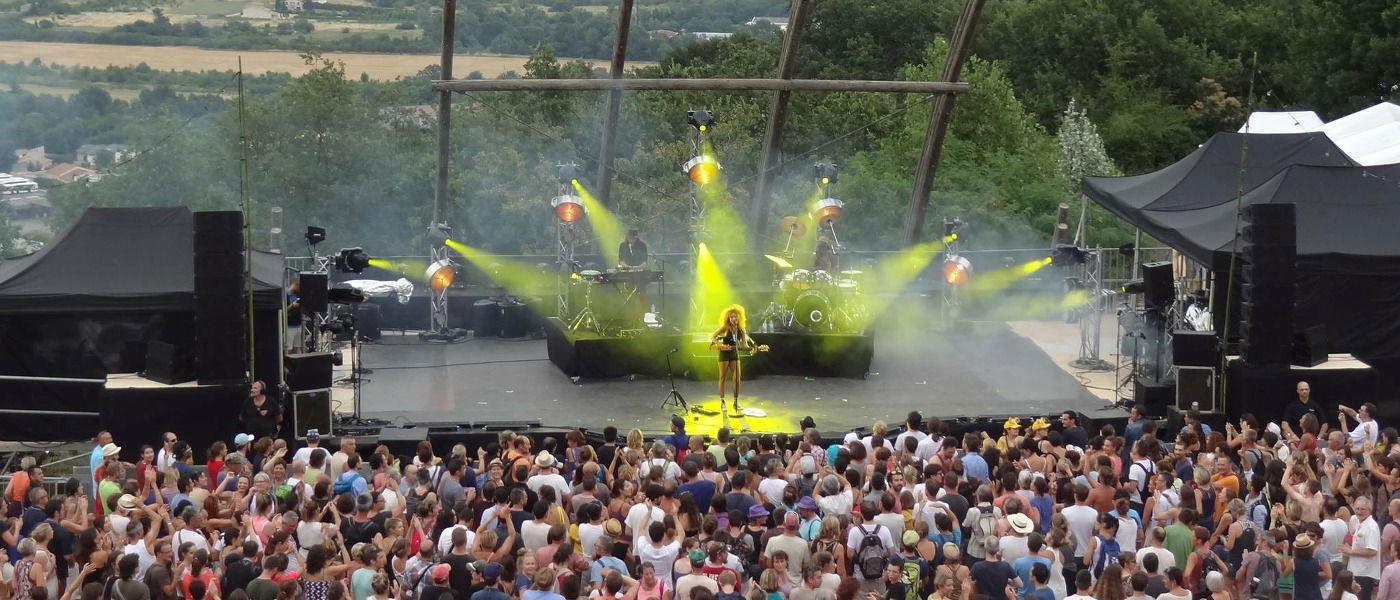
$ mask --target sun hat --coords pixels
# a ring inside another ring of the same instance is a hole
[[[1006,420],[1003,427],[1007,430],[1012,429],[1021,429],[1022,427],[1020,422],[1017,417],[1012,417]]]
[[[763,504],[756,503],[750,506],[747,513],[748,519],[752,520],[767,517],[770,513]]]
[[[1030,425],[1028,429],[1031,432],[1035,432],[1051,428],[1050,427],[1050,423],[1045,417],[1037,417]]]
[[[104,458],[108,458],[116,456],[119,454],[122,448],[112,443],[108,443],[100,447]]]
[[[1307,533],[1300,533],[1295,539],[1293,543],[1293,549],[1306,549],[1312,547],[1314,543],[1313,539]]]
[[[547,451],[541,451],[537,456],[534,462],[537,467],[544,468],[550,468],[554,466],[555,460],[552,454]]]
[[[117,506],[124,510],[136,510],[139,508],[135,496],[130,494],[124,494],[118,498]]]
[[[906,530],[902,535],[902,543],[906,546],[914,546],[919,542],[920,538],[919,534],[913,530]]]
[[[1024,514],[1019,513],[1015,513],[1008,516],[1008,521],[1013,531],[1019,534],[1029,534],[1034,528],[1034,523],[1030,517]]]
[[[796,508],[798,510],[818,511],[818,506],[815,500],[810,496],[805,496],[797,501]]]

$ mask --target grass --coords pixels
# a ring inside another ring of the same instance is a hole
[[[104,67],[108,65],[133,66],[143,62],[158,70],[235,70],[241,55],[245,70],[255,73],[271,71],[300,74],[309,70],[297,52],[287,51],[245,51],[213,50],[184,47],[141,46],[8,41],[0,41],[0,59],[10,63],[19,60],[28,62],[37,57],[43,62],[79,66]],[[374,79],[387,80],[415,74],[427,65],[438,63],[439,57],[435,54],[326,53],[326,57],[344,62],[348,76],[357,78],[362,71]],[[455,67],[462,74],[477,71],[490,78],[510,70],[523,72],[526,56],[457,55]]]
[[[77,93],[82,86],[77,84],[67,85],[55,85],[24,83],[18,83],[20,88],[37,95],[51,95],[66,98],[70,97]],[[122,88],[107,86],[98,86],[104,89],[115,99],[133,101],[139,99],[140,89]]]

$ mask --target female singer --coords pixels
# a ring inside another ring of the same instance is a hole
[[[726,380],[732,377],[734,392],[735,412],[742,412],[739,401],[741,374],[741,365],[738,354],[740,348],[753,352],[762,352],[769,348],[765,345],[757,345],[747,334],[745,310],[742,306],[735,304],[726,308],[722,313],[720,326],[711,337],[710,349],[718,349],[719,379],[718,383],[722,414],[727,412],[725,397]]]

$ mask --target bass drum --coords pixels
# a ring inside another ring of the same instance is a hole
[[[793,304],[793,314],[794,322],[809,329],[829,329],[831,324],[831,306],[830,302],[825,294],[816,290],[810,290],[798,295]]]

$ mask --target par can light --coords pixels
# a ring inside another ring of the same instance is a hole
[[[817,202],[813,212],[813,218],[819,223],[825,224],[833,222],[840,217],[845,204],[839,199],[827,197]]]
[[[942,269],[944,281],[949,285],[960,286],[964,284],[970,279],[972,267],[970,263],[965,257],[959,256],[952,256],[945,260]]]
[[[585,210],[580,197],[572,195],[562,195],[554,198],[551,203],[556,217],[562,222],[567,223],[574,223],[584,216]]]
[[[428,282],[430,289],[435,292],[441,292],[450,287],[455,279],[456,269],[456,265],[449,259],[442,259],[431,264],[427,269],[425,273],[425,278]]]
[[[682,170],[695,184],[703,186],[708,184],[716,180],[722,167],[713,157],[703,155],[695,157],[684,163]]]

